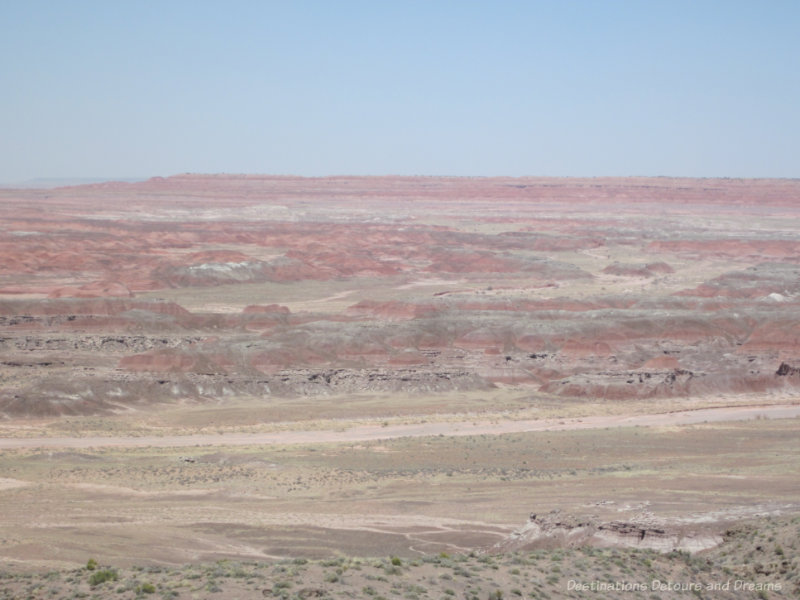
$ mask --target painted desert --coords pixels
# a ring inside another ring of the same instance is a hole
[[[452,598],[796,598],[800,583],[800,179],[327,177],[189,175],[48,189],[0,189],[0,598]]]

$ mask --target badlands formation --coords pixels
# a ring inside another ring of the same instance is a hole
[[[702,552],[723,542],[732,522],[798,513],[798,399],[800,395],[800,181],[647,178],[595,179],[182,175],[133,183],[112,183],[42,190],[0,190],[0,428],[2,434],[0,555],[8,562],[37,568],[74,566],[97,554],[116,564],[181,564],[226,558],[424,555],[440,552],[504,553],[551,547],[615,546]]]
[[[186,175],[134,184],[107,184],[50,190],[3,191],[0,197],[0,320],[3,386],[0,409],[7,417],[110,414],[158,402],[212,401],[231,396],[260,398],[380,392],[430,393],[511,386],[553,398],[617,401],[650,398],[655,408],[663,399],[725,394],[781,395],[800,385],[800,238],[800,183],[793,181],[634,179],[549,180],[545,179],[321,178]]]

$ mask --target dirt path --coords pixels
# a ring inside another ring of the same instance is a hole
[[[46,448],[146,447],[237,446],[265,444],[269,445],[360,442],[404,437],[488,435],[537,431],[555,431],[640,426],[668,426],[687,425],[708,422],[737,421],[761,418],[800,418],[800,404],[781,405],[725,407],[640,415],[597,416],[573,419],[512,420],[492,422],[478,420],[466,422],[403,424],[382,426],[378,425],[364,425],[336,431],[295,431],[256,433],[231,433],[176,436],[104,437],[52,437],[0,439],[0,449]]]

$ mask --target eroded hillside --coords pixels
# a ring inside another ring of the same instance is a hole
[[[800,181],[789,180],[406,178],[317,178],[186,175],[131,184],[114,183],[49,190],[0,190],[0,409],[8,416],[107,414],[180,400],[207,401],[227,397],[269,398],[356,393],[469,391],[505,386],[552,398],[604,400],[654,399],[740,393],[781,394],[800,385]]]

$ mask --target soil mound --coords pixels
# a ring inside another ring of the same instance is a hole
[[[649,278],[674,273],[674,269],[664,262],[656,262],[642,265],[630,263],[615,263],[604,268],[602,272],[606,274],[629,277]]]
[[[189,372],[224,372],[224,368],[215,364],[207,357],[195,352],[173,348],[169,348],[123,357],[119,362],[119,368],[135,372],[151,372],[155,373],[176,372],[182,373]]]

